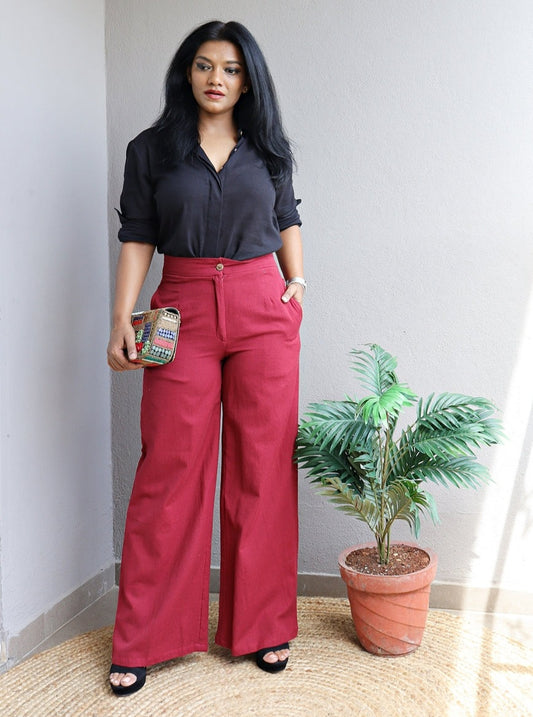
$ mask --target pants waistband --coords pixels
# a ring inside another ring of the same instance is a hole
[[[262,270],[275,268],[277,272],[277,269],[273,254],[269,254],[247,260],[234,260],[222,257],[214,258],[176,257],[165,255],[163,269],[163,278],[179,277],[184,278],[211,278],[222,275],[253,273]]]

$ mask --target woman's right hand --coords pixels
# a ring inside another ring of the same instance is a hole
[[[112,328],[109,342],[107,350],[107,358],[108,364],[112,370],[117,371],[136,370],[143,367],[141,364],[132,361],[137,358],[137,353],[135,343],[135,333],[133,328],[130,323],[118,325]]]
[[[117,274],[111,334],[107,350],[107,358],[108,364],[112,370],[117,371],[135,370],[141,368],[142,364],[134,363],[131,359],[137,358],[137,353],[135,345],[135,332],[131,324],[131,314],[149,268],[155,248],[152,244],[133,242],[126,242],[122,246],[117,267]]]

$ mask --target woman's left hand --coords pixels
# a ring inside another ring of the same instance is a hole
[[[291,298],[295,298],[302,306],[305,291],[304,287],[300,284],[296,283],[292,283],[287,286],[286,290],[280,299],[286,304]]]

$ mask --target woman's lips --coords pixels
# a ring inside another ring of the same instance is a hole
[[[213,90],[209,90],[204,93],[208,98],[213,99],[219,99],[223,97],[224,97],[224,93]]]

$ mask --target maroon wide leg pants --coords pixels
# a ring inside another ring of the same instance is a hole
[[[183,317],[176,358],[172,364],[145,369],[141,416],[142,451],[127,513],[117,613],[113,641],[113,662],[128,666],[150,665],[207,648],[209,585],[213,510],[222,417],[221,496],[221,558],[219,620],[215,641],[238,656],[290,640],[297,635],[296,598],[298,531],[297,522],[297,472],[292,459],[297,428],[300,306],[294,299],[286,304],[281,301],[285,285],[272,255],[246,261],[165,257],[162,281],[152,300],[152,307],[177,306]]]

